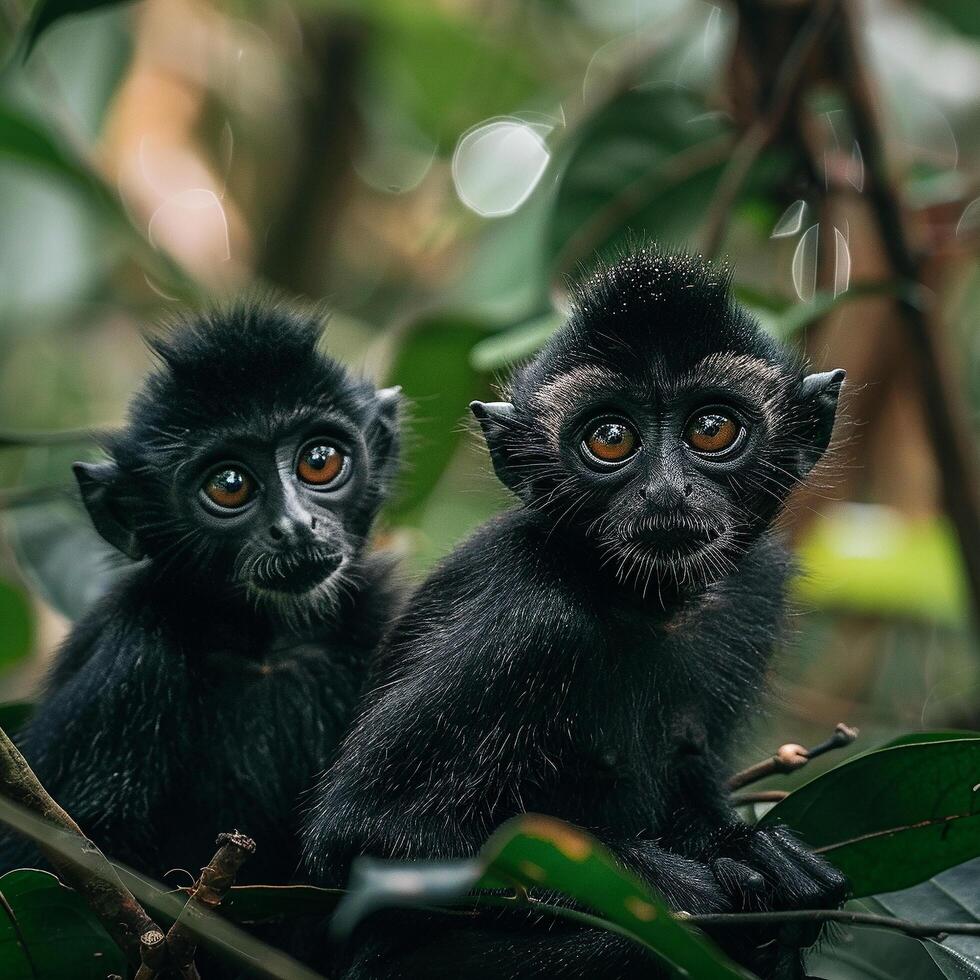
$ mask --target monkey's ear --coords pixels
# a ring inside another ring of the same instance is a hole
[[[114,463],[90,463],[76,462],[72,468],[78,484],[83,502],[97,532],[110,544],[133,560],[141,560],[145,554],[120,497],[121,473]]]
[[[485,403],[478,401],[472,401],[469,407],[480,425],[489,450],[495,473],[502,483],[523,500],[527,500],[529,493],[526,479],[513,464],[511,448],[508,441],[508,435],[514,431],[516,411],[510,402],[497,402]]]
[[[376,476],[385,484],[394,476],[398,463],[400,446],[399,433],[399,417],[403,402],[401,385],[377,390],[375,395],[376,411],[371,424],[371,435],[370,439],[373,452]]]
[[[846,374],[842,368],[831,371],[807,375],[803,378],[800,393],[806,420],[802,435],[803,441],[798,451],[801,478],[806,476],[821,458],[828,447],[833,430],[839,396]]]

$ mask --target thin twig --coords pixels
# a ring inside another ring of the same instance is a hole
[[[224,956],[247,967],[250,975],[276,980],[325,980],[321,976],[281,951],[261,941],[227,920],[203,909],[185,925],[194,931],[200,941],[220,950]],[[0,821],[35,841],[39,848],[62,855],[66,859],[75,855],[77,845],[72,837],[56,826],[27,809],[5,798],[0,784]],[[177,921],[184,907],[183,896],[122,866],[110,865],[110,874],[116,874],[143,906],[169,921]],[[147,937],[145,931],[139,941]]]
[[[101,434],[98,430],[90,429],[71,429],[65,430],[26,432],[20,432],[5,430],[0,430],[0,449],[17,448],[28,448],[45,446],[72,445],[98,440]]]
[[[851,744],[858,736],[858,730],[840,722],[834,732],[828,739],[809,749],[794,743],[789,743],[780,747],[774,755],[735,774],[728,781],[728,791],[735,791],[776,773],[787,773],[803,767],[811,760],[832,750]]]
[[[878,914],[838,909],[819,909],[748,913],[724,913],[691,915],[684,913],[675,913],[676,917],[687,923],[703,927],[732,927],[787,923],[810,923],[833,922],[855,925],[875,926],[899,931],[916,938],[943,938],[949,935],[980,936],[980,923],[945,922],[925,923]]]
[[[197,933],[189,927],[189,920],[205,915],[217,908],[232,885],[241,866],[255,851],[255,842],[237,830],[232,833],[218,835],[218,850],[201,874],[191,891],[180,915],[167,933],[166,944],[172,963],[182,980],[200,980],[194,961],[197,945]],[[138,980],[152,980],[157,974],[148,972],[143,976],[138,976]]]
[[[757,803],[773,803],[780,802],[789,795],[789,791],[779,790],[763,790],[745,793],[736,794],[731,797],[730,801],[733,806],[739,806]]]
[[[805,68],[818,44],[823,38],[838,6],[838,0],[819,0],[814,4],[812,12],[800,29],[788,49],[777,74],[770,103],[763,114],[756,119],[740,139],[716,187],[715,193],[708,208],[703,250],[705,255],[712,257],[717,255],[725,236],[735,203],[758,157],[777,137],[789,112],[796,103]]]
[[[34,837],[29,831],[30,817],[35,814],[58,831],[61,846],[53,847],[43,841],[38,841],[39,848],[64,881],[81,895],[123,951],[136,963],[140,957],[140,937],[150,931],[159,929],[133,895],[123,884],[116,871],[95,844],[87,838],[75,822],[44,789],[24,758],[6,734],[0,728],[0,791],[3,820],[21,832]]]

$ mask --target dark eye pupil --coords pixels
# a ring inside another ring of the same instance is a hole
[[[311,468],[317,470],[323,469],[327,464],[329,457],[333,454],[334,450],[330,447],[322,445],[311,448],[307,451],[304,462]]]
[[[612,447],[618,446],[627,440],[627,431],[625,427],[619,424],[613,423],[608,423],[599,427],[596,431],[594,438],[598,441]]]
[[[706,436],[711,437],[717,436],[723,427],[727,424],[729,420],[723,416],[712,414],[701,416],[698,422],[698,427]]]
[[[234,495],[241,491],[245,483],[245,479],[242,473],[233,469],[227,469],[215,475],[212,480],[212,484],[216,489],[225,494]]]

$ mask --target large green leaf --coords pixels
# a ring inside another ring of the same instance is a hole
[[[476,370],[484,372],[493,372],[510,366],[536,353],[547,341],[563,321],[558,313],[549,313],[479,341],[471,350],[471,363]]]
[[[980,18],[974,0],[923,0],[924,7],[937,13],[962,33],[976,37],[980,37]]]
[[[40,35],[55,22],[66,16],[78,14],[119,3],[123,0],[38,0],[33,9],[30,20],[21,38],[20,49],[24,58],[29,54]]]
[[[418,864],[365,861],[352,878],[352,890],[338,908],[333,927],[341,934],[348,933],[365,914],[387,905],[427,906],[464,901],[471,890],[510,888],[554,890],[598,912],[598,916],[563,907],[534,904],[535,911],[551,913],[593,927],[616,932],[649,949],[678,974],[706,980],[743,980],[750,975],[727,959],[711,942],[673,917],[662,899],[631,873],[625,871],[599,842],[579,829],[552,818],[528,814],[510,820],[495,832],[476,859]],[[477,897],[478,904],[515,908],[515,899],[484,893]]]
[[[60,884],[57,878],[46,872],[35,870],[16,870],[0,877],[0,960],[0,976],[7,980],[101,980],[112,974],[126,975],[127,970],[124,956],[80,897]]]
[[[403,486],[387,513],[396,520],[408,520],[429,495],[455,453],[464,432],[468,417],[467,404],[483,392],[482,380],[470,363],[470,352],[476,342],[485,336],[487,327],[470,317],[446,313],[422,319],[407,329],[389,376],[389,383],[400,385],[410,405],[412,439],[404,449]]]
[[[646,233],[666,243],[690,241],[705,211],[729,148],[727,128],[717,115],[705,115],[705,106],[693,95],[675,87],[666,86],[629,90],[607,104],[583,126],[561,177],[548,240],[550,252],[557,257],[558,272],[571,272],[579,262],[588,261],[596,251],[636,233]]]
[[[46,601],[69,619],[78,619],[107,591],[118,577],[131,563],[105,543],[93,528],[81,505],[64,500],[16,508],[5,515],[4,523],[21,570]]]
[[[0,669],[16,662],[26,656],[31,650],[33,634],[33,617],[28,599],[23,590],[4,580],[0,580]]]
[[[77,190],[106,217],[109,226],[117,230],[130,247],[135,259],[171,292],[185,298],[195,295],[196,287],[187,275],[169,256],[153,247],[135,228],[126,215],[118,199],[96,172],[64,141],[39,122],[7,104],[0,102],[0,160],[6,158],[55,176]]]
[[[976,980],[980,977],[980,937],[952,935],[941,941],[915,939],[896,932],[857,926],[838,926],[821,943],[807,954],[808,969],[817,975],[835,980],[877,980],[885,976],[899,977],[903,980]],[[921,922],[980,923],[980,859],[941,872],[934,878],[908,889],[870,897],[851,905],[855,909]]]
[[[71,152],[34,120],[10,106],[0,103],[0,158],[6,157],[27,165],[46,170],[82,189],[90,196],[105,204],[106,199],[104,187]]]
[[[509,112],[534,95],[536,68],[520,44],[507,43],[484,22],[468,19],[459,12],[404,0],[373,0],[359,5],[359,14],[367,12],[372,22],[373,34],[369,62],[372,84],[384,91],[386,104],[403,108],[420,128],[447,149],[461,132],[485,119]]]
[[[848,875],[855,898],[908,887],[980,854],[980,813],[975,812],[974,790],[980,773],[980,740],[971,738],[900,745],[857,756],[803,785],[771,809],[760,822],[763,826],[783,821]]]
[[[794,583],[799,596],[809,605],[884,616],[917,617],[954,626],[962,625],[967,615],[966,578],[953,530],[944,520],[908,520],[895,510],[875,505],[854,503],[834,506],[815,521],[799,546],[804,573]]]

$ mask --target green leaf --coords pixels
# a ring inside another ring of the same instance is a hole
[[[414,512],[428,497],[455,453],[465,430],[465,422],[468,418],[467,405],[484,391],[480,377],[470,363],[470,352],[476,342],[486,335],[486,328],[481,322],[465,316],[446,313],[422,319],[409,328],[397,354],[387,383],[400,385],[410,404],[412,440],[405,450],[404,478],[401,491],[386,513],[396,521],[411,521]]]
[[[885,743],[877,748],[891,748],[897,746],[930,742],[980,738],[980,732],[965,730],[948,730],[942,731],[914,732],[899,736]]]
[[[980,19],[977,15],[977,8],[974,0],[923,0],[923,6],[927,9],[935,12],[963,34],[974,37],[980,37]]]
[[[537,87],[534,66],[519,44],[508,43],[485,24],[469,19],[462,14],[404,0],[376,0],[368,5],[360,4],[360,14],[368,12],[373,30],[369,67],[373,85],[384,91],[387,105],[402,107],[425,133],[448,149],[459,134],[479,122],[510,111],[533,96]]]
[[[196,287],[192,280],[169,256],[153,247],[131,224],[116,196],[94,170],[58,137],[53,135],[39,122],[0,101],[0,159],[7,158],[54,175],[83,194],[85,199],[99,210],[126,240],[140,265],[166,286],[167,291],[184,298],[195,296]]]
[[[482,887],[493,887],[500,879],[525,888],[554,889],[594,909],[620,932],[654,952],[679,972],[705,980],[745,978],[748,974],[730,961],[704,937],[683,925],[671,915],[663,899],[635,876],[622,868],[611,853],[596,840],[579,829],[550,817],[527,815],[510,820],[491,837],[483,851],[486,869]]]
[[[7,735],[12,736],[23,727],[33,713],[35,706],[34,702],[23,701],[0,703],[0,727]]]
[[[507,330],[481,340],[473,347],[470,357],[474,369],[481,372],[488,373],[508,367],[536,353],[564,321],[558,313],[549,313]]]
[[[341,934],[347,934],[365,914],[387,905],[428,906],[453,902],[518,909],[517,899],[490,894],[465,897],[472,889],[548,889],[575,899],[597,912],[597,916],[570,908],[534,902],[535,913],[549,914],[620,934],[650,950],[676,972],[703,980],[743,980],[750,975],[728,960],[710,941],[672,916],[662,899],[631,873],[625,871],[599,842],[576,827],[550,817],[526,815],[509,820],[492,835],[476,859],[447,862],[406,863],[369,861],[363,864],[351,892],[339,906],[333,927]]]
[[[127,968],[124,956],[80,897],[65,887],[51,874],[37,870],[16,870],[0,876],[0,893],[4,900],[0,908],[0,975],[6,980],[103,980],[110,974],[127,975]]]
[[[793,584],[802,601],[825,608],[871,613],[880,616],[917,617],[959,627],[967,617],[966,578],[954,532],[945,520],[909,520],[893,509],[876,505],[852,503],[834,506],[812,525],[798,548],[804,572]]]
[[[22,57],[27,57],[40,35],[55,22],[66,16],[84,13],[88,11],[111,5],[118,4],[122,0],[38,0],[32,11],[32,15],[20,42]]]
[[[0,157],[6,157],[30,166],[44,169],[64,179],[85,191],[88,195],[105,204],[104,189],[100,183],[74,156],[71,152],[48,134],[42,126],[10,106],[0,103]]]
[[[23,590],[4,580],[0,580],[0,669],[14,663],[28,655],[32,647],[33,635],[33,617],[28,597]]]
[[[705,115],[705,105],[688,92],[667,85],[629,90],[602,107],[583,127],[562,174],[549,233],[549,249],[560,273],[572,272],[580,262],[588,261],[595,252],[638,233],[647,233],[667,244],[691,240],[707,206],[730,149],[730,133],[718,115]]]
[[[763,329],[782,341],[788,341],[817,321],[842,305],[857,299],[882,295],[897,295],[903,292],[902,284],[890,282],[876,283],[857,283],[838,295],[830,291],[818,291],[810,301],[791,304],[780,309],[764,306],[755,306],[750,300],[743,298],[743,303],[758,320]]]
[[[970,738],[900,745],[857,756],[806,783],[766,813],[759,824],[785,823],[849,877],[855,898],[905,888],[925,880],[943,870],[980,855],[980,813],[975,813],[975,788],[980,767],[980,739]]]
[[[63,500],[13,509],[6,514],[4,523],[20,568],[31,584],[46,601],[69,619],[78,619],[102,596],[130,563],[106,544],[93,528],[81,506]]]
[[[977,980],[980,976],[980,937],[951,935],[941,943],[931,940],[918,940],[892,931],[838,924],[818,946],[807,953],[807,966],[811,973],[840,980],[879,980],[883,977],[900,977],[904,980]],[[850,908],[922,922],[980,923],[980,859],[943,871],[934,878],[908,889],[870,897],[850,904]]]

